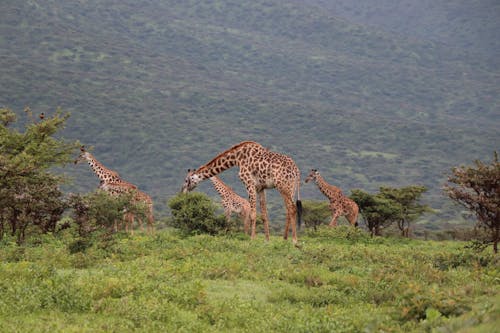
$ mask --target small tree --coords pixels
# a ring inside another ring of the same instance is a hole
[[[16,121],[16,116],[10,109],[0,108],[0,238],[6,226],[10,226],[12,235],[16,235],[18,243],[23,243],[26,231],[33,227],[42,232],[55,231],[55,224],[64,210],[65,206],[63,195],[59,188],[64,179],[49,172],[50,168],[63,165],[71,161],[71,156],[78,143],[68,143],[56,138],[55,135],[64,125],[69,116],[58,111],[51,118],[41,114],[39,118],[35,119],[28,107],[25,111],[28,121],[24,132],[20,132],[16,129],[9,126]]]
[[[216,234],[222,231],[226,231],[231,229],[235,226],[228,225],[224,216],[216,216],[215,213],[217,208],[213,201],[205,194],[197,192],[190,192],[185,194],[181,193],[176,196],[171,198],[168,202],[172,215],[169,224],[186,232],[198,232],[212,234]]]
[[[418,202],[424,192],[428,189],[423,186],[418,186],[414,185],[400,188],[382,187],[380,189],[380,193],[381,195],[398,203],[401,209],[399,218],[397,219],[398,227],[401,232],[402,236],[409,237],[410,223],[414,221],[425,212],[430,212],[431,210],[427,205],[423,205]]]
[[[478,160],[475,161],[474,166],[466,166],[456,167],[452,169],[452,173],[448,178],[449,184],[445,185],[444,190],[451,199],[470,210],[476,215],[479,226],[489,230],[490,237],[489,242],[493,243],[493,251],[498,254],[498,243],[500,239],[500,165],[497,152],[495,152],[493,160],[491,164],[486,164]]]
[[[78,228],[78,232],[81,237],[87,237],[96,231],[103,231],[109,234],[118,229],[119,226],[124,223],[125,212],[129,212],[135,214],[144,214],[144,208],[133,202],[131,193],[125,193],[116,197],[109,194],[101,190],[99,190],[83,195],[71,195],[69,201],[69,206],[72,210],[73,218]]]
[[[305,223],[306,227],[313,227],[315,231],[320,224],[328,223],[329,219],[331,216],[331,212],[329,208],[328,202],[322,201],[317,201],[307,200],[303,202],[303,213],[302,218]]]
[[[381,228],[387,226],[400,219],[400,213],[402,210],[402,206],[397,202],[380,194],[373,195],[361,190],[353,190],[350,198],[357,203],[361,214],[365,220],[368,228],[372,236],[380,236]]]

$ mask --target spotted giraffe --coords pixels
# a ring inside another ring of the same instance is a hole
[[[112,182],[117,183],[123,181],[119,174],[115,171],[107,168],[94,157],[91,153],[86,150],[84,146],[81,146],[80,150],[80,154],[74,162],[76,164],[82,162],[87,161],[95,175],[99,178],[101,187],[105,183],[110,183]]]
[[[114,196],[128,192],[134,192],[133,199],[136,202],[143,202],[147,207],[148,230],[152,232],[154,221],[152,210],[152,200],[148,195],[138,190],[137,186],[122,179],[117,172],[106,167],[101,163],[89,152],[88,152],[83,145],[80,149],[80,153],[78,157],[74,162],[76,164],[80,162],[87,161],[95,175],[99,178],[100,182],[99,188]],[[132,227],[135,215],[129,212],[125,214],[125,226],[127,230],[129,226]],[[142,221],[139,221],[140,224],[142,228]],[[115,231],[117,228],[117,224],[115,224]],[[131,233],[133,233],[133,229],[131,227]]]
[[[244,223],[244,229],[245,233],[249,233],[250,219],[250,211],[251,213],[250,203],[245,199],[233,191],[231,187],[224,183],[221,179],[216,176],[210,177],[210,179],[215,189],[220,195],[225,216],[228,223],[230,222],[231,214],[234,212],[238,214]]]
[[[300,180],[300,172],[294,161],[288,156],[274,152],[253,141],[244,141],[223,152],[204,165],[193,171],[188,170],[182,190],[184,192],[193,190],[199,182],[210,178],[234,166],[239,166],[239,177],[244,184],[248,193],[250,208],[251,238],[255,239],[256,223],[256,204],[258,195],[263,219],[266,239],[269,240],[269,223],[264,189],[276,188],[280,193],[286,206],[286,221],[284,233],[284,239],[288,239],[289,228],[292,227],[292,242],[297,243],[296,224],[296,214],[299,222],[302,208],[299,194]],[[294,204],[294,195],[297,194],[297,200]]]
[[[147,225],[146,227],[148,232],[151,233],[155,230],[154,229],[153,200],[149,195],[139,190],[138,190],[136,186],[128,182],[122,180],[121,182],[106,182],[98,187],[114,196],[117,196],[127,194],[133,195],[131,199],[133,204],[142,204],[146,205],[146,213]],[[133,223],[136,217],[133,213],[129,212],[125,212],[125,229],[133,233]],[[141,217],[137,217],[138,223],[142,231],[143,228],[143,222]]]
[[[307,183],[312,180],[316,183],[320,191],[329,199],[330,203],[329,207],[332,213],[332,219],[329,225],[333,227],[337,225],[337,218],[340,216],[345,216],[351,225],[356,226],[358,225],[357,220],[359,209],[356,203],[342,193],[341,189],[335,186],[328,184],[316,169],[312,169],[305,181]]]

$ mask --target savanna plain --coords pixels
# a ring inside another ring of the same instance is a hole
[[[499,293],[500,272],[498,259],[489,248],[479,253],[468,242],[448,241],[429,241],[391,237],[370,237],[365,231],[346,226],[331,228],[326,227],[302,231],[297,246],[275,234],[268,243],[260,233],[255,241],[243,234],[217,235],[185,235],[174,229],[157,230],[154,235],[122,233],[111,239],[79,248],[72,230],[65,230],[58,235],[31,241],[21,248],[5,238],[0,245],[0,332],[309,332],[495,332],[500,321]]]

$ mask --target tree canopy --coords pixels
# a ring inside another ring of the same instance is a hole
[[[64,182],[64,178],[53,173],[51,169],[65,164],[71,161],[71,156],[74,150],[78,146],[77,142],[70,143],[56,137],[57,132],[63,128],[69,114],[57,110],[54,115],[48,117],[42,113],[36,119],[29,108],[25,109],[27,120],[24,132],[20,131],[13,126],[17,121],[17,116],[10,110],[3,107],[0,111],[0,235],[2,238],[8,223],[11,233],[17,237],[18,244],[23,242],[27,228],[36,227],[43,232],[54,231],[56,224],[66,207],[62,192],[59,188],[60,184]]]
[[[489,164],[485,163],[479,160],[475,161],[473,166],[462,166],[453,168],[451,174],[448,178],[448,183],[444,188],[445,191],[452,200],[467,208],[476,215],[479,225],[490,230],[490,240],[493,244],[494,253],[498,253],[498,243],[500,239],[500,164],[497,153],[495,151],[493,161]]]

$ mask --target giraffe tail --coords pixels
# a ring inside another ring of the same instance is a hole
[[[300,230],[302,222],[301,219],[303,210],[302,207],[302,203],[300,199],[300,175],[299,178],[298,177],[296,185],[297,187],[297,198],[296,202],[297,214],[297,228]]]
[[[300,230],[302,222],[301,220],[302,214],[302,203],[300,199],[298,199],[297,201],[296,199],[297,215],[297,225],[299,230]]]

